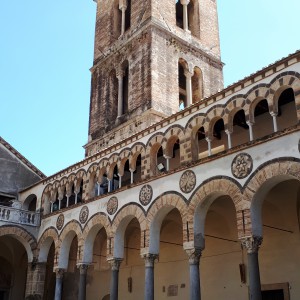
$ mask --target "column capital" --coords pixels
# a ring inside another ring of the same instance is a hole
[[[65,269],[61,268],[56,268],[55,271],[57,280],[58,279],[62,279],[65,271]]]
[[[119,9],[122,10],[126,10],[127,8],[127,0],[119,0]]]
[[[154,265],[155,260],[158,260],[159,256],[160,255],[156,254],[146,253],[148,254],[143,254],[142,257],[145,261],[145,267],[153,267]]]
[[[209,143],[213,140],[209,137],[206,137],[205,140]]]
[[[276,112],[272,111],[271,113],[270,111],[270,114],[273,118],[278,116],[278,112]]]
[[[252,126],[254,125],[254,122],[250,121],[246,121],[246,124],[251,127]]]
[[[111,258],[113,259],[109,259],[108,262],[111,266],[112,271],[118,271],[123,260],[122,258]]]
[[[79,270],[81,275],[83,275],[87,274],[87,271],[90,265],[89,264],[85,264],[81,263],[83,264],[78,264],[77,266]]]
[[[166,154],[163,155],[165,159],[171,159],[172,157],[168,155],[164,155]]]
[[[123,79],[123,78],[125,75],[125,73],[123,69],[122,68],[118,68],[116,71],[116,76],[119,80]]]
[[[231,135],[232,134],[232,130],[226,129],[225,132],[227,135]]]
[[[195,264],[199,264],[200,259],[202,254],[203,249],[201,248],[194,248],[190,249],[185,249],[186,252],[189,258],[189,264],[193,265]]]
[[[193,71],[189,70],[191,69],[189,68],[184,70],[184,74],[186,78],[192,78],[193,74],[194,76]]]
[[[241,243],[243,248],[246,249],[248,254],[257,253],[262,243],[263,239],[262,237],[258,236],[248,236],[250,237],[245,237],[241,238]]]
[[[190,2],[190,0],[180,0],[180,3],[183,5],[188,5]]]

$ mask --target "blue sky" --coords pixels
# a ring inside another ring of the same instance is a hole
[[[92,65],[95,15],[96,4],[91,0],[54,0],[50,1],[32,0],[0,0],[0,108],[1,114],[0,135],[48,176],[84,158],[84,151],[82,147],[87,141],[90,88],[90,74],[89,69]],[[225,87],[297,50],[300,46],[299,39],[299,22],[300,0],[218,0],[220,34],[221,40],[222,61],[226,64],[224,68]]]

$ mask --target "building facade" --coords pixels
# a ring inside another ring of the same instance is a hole
[[[113,299],[218,299],[300,299],[300,287],[298,274],[300,247],[299,231],[300,169],[300,140],[299,131],[300,109],[300,52],[295,53],[224,89],[220,53],[216,0],[167,0],[163,1],[97,0],[97,10],[94,61],[92,72],[88,142],[85,146],[86,154],[83,160],[47,178],[41,177],[39,181],[18,192],[18,202],[23,213],[27,213],[32,201],[36,198],[36,223],[28,224],[31,219],[9,218],[12,213],[1,214],[0,233],[2,267],[0,275],[0,299],[23,299],[13,295],[17,289],[28,299]],[[6,211],[14,210],[6,205]],[[17,256],[18,263],[12,263]]]

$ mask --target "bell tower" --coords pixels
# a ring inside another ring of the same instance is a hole
[[[97,11],[95,35],[94,61],[91,70],[92,74],[89,125],[89,139],[85,148],[87,157],[150,126],[163,118],[172,114],[214,93],[223,88],[223,76],[222,71],[223,65],[220,58],[220,48],[216,0],[97,0]]]

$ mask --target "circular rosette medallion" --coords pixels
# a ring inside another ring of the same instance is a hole
[[[147,205],[151,202],[153,194],[153,190],[151,186],[149,185],[144,185],[141,189],[139,195],[139,200],[142,205],[145,206]]]
[[[196,176],[194,172],[190,170],[186,170],[182,175],[179,183],[181,191],[185,193],[189,193],[195,188],[196,182]]]
[[[64,224],[64,215],[62,214],[60,214],[57,219],[56,224],[57,229],[60,230],[63,228]]]
[[[117,197],[114,197],[110,198],[107,204],[107,211],[109,215],[112,215],[117,211],[118,207],[118,201]]]
[[[86,206],[82,207],[82,208],[79,215],[79,220],[81,224],[83,224],[87,221],[89,214],[89,210],[87,206]]]
[[[246,177],[251,173],[253,166],[253,162],[252,158],[249,154],[245,153],[241,153],[237,155],[232,162],[231,169],[233,176],[239,179],[242,179]]]

